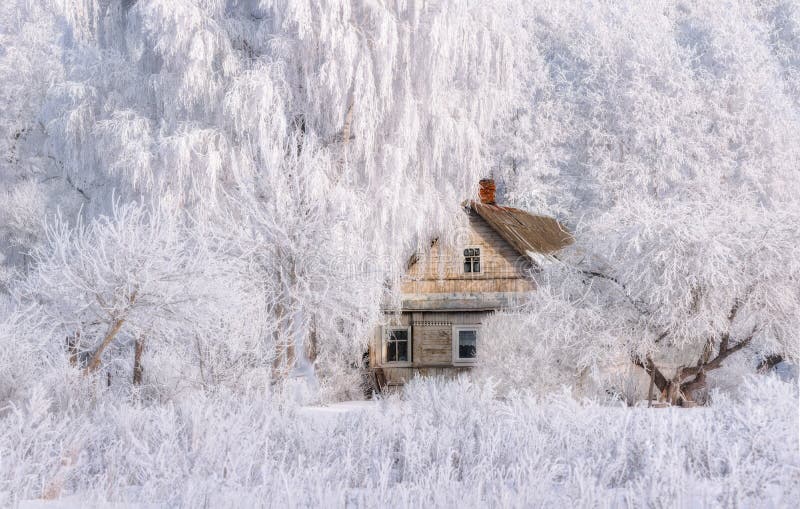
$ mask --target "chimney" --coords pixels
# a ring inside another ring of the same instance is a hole
[[[479,197],[482,204],[493,205],[495,204],[495,192],[496,188],[494,180],[490,178],[484,178],[479,181]]]

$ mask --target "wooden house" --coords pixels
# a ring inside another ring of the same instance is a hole
[[[535,284],[530,277],[531,269],[535,269],[537,257],[554,253],[572,242],[572,236],[553,218],[534,215],[515,208],[500,206],[495,203],[495,185],[493,179],[480,180],[480,201],[467,201],[462,205],[468,220],[466,229],[450,236],[451,242],[433,242],[427,251],[416,254],[409,262],[409,267],[401,285],[401,305],[399,315],[396,309],[386,309],[385,325],[376,328],[370,340],[369,365],[378,387],[400,385],[417,375],[447,375],[466,370],[475,365],[482,342],[492,340],[482,336],[481,325],[490,313],[513,306],[522,301],[526,293],[535,290]]]

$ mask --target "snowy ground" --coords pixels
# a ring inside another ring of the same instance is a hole
[[[349,401],[320,406],[309,406],[298,409],[297,414],[299,418],[305,419],[317,426],[325,428],[335,427],[339,422],[341,418],[348,418],[348,414],[363,412],[376,411],[379,404],[376,400],[370,401]]]
[[[451,507],[610,506],[709,507],[792,507],[800,493],[800,465],[796,383],[763,377],[749,381],[737,396],[718,395],[710,408],[680,409],[630,408],[579,402],[564,394],[543,401],[524,396],[498,399],[488,387],[472,385],[465,380],[450,383],[434,382],[411,384],[403,398],[299,408],[228,396],[198,396],[185,403],[142,407],[99,405],[89,413],[53,416],[34,405],[5,416],[1,426],[0,505],[26,508],[117,507]],[[63,500],[49,502],[35,500],[61,475]]]

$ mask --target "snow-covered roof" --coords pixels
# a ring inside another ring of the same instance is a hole
[[[574,239],[571,233],[555,219],[547,216],[534,215],[520,209],[483,203],[472,200],[466,204],[482,218],[501,236],[522,255],[528,256],[530,252],[545,254],[553,253],[573,243]]]

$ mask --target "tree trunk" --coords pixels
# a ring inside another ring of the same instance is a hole
[[[288,367],[289,351],[289,347],[290,341],[286,340],[287,332],[284,322],[286,313],[282,305],[277,303],[275,313],[276,311],[277,326],[274,333],[275,345],[275,356],[272,367],[272,382],[274,383],[287,377],[290,367]]]
[[[123,318],[113,321],[103,341],[94,354],[92,358],[85,368],[84,373],[89,374],[93,373],[99,366],[102,358],[102,354],[120,330],[125,321]]]
[[[97,349],[84,370],[84,374],[88,375],[94,372],[99,366],[101,362],[103,352],[113,340],[125,322],[125,318],[116,318],[110,325],[109,329],[101,344]],[[130,295],[128,299],[129,309],[133,306],[136,301],[138,293],[138,287],[136,287]]]
[[[666,378],[655,365],[654,361],[649,356],[643,360],[639,358],[634,358],[632,363],[644,369],[647,374],[651,376],[652,381],[661,393],[665,394],[671,382]]]
[[[699,390],[706,389],[706,377],[708,372],[722,367],[724,360],[731,355],[747,346],[752,340],[756,331],[754,329],[749,336],[741,340],[733,346],[730,346],[730,336],[727,332],[720,337],[718,353],[713,359],[709,359],[710,355],[704,354],[698,361],[696,366],[679,369],[676,375],[676,380],[679,384],[681,395],[681,402],[694,403],[692,394]],[[739,308],[734,308],[730,315],[735,317],[735,311]]]
[[[676,378],[670,381],[667,388],[666,393],[666,398],[667,402],[671,405],[676,405],[683,401],[682,399],[680,380],[676,375]]]
[[[729,333],[722,334],[718,339],[719,345],[716,357],[710,358],[714,349],[715,340],[711,339],[707,342],[702,353],[695,366],[678,368],[674,377],[670,380],[666,379],[649,356],[644,359],[636,357],[632,359],[634,364],[641,367],[652,377],[652,381],[670,404],[692,406],[696,405],[693,396],[696,392],[705,389],[707,385],[706,377],[708,372],[720,368],[726,358],[749,345],[757,331],[755,328],[750,335],[731,346]],[[733,320],[739,308],[738,300],[729,316],[729,320]]]
[[[318,351],[317,335],[316,326],[316,315],[314,315],[312,319],[312,323],[311,330],[309,336],[309,345],[307,349],[307,358],[313,365],[316,360]]]
[[[699,391],[706,389],[707,384],[706,381],[706,375],[705,371],[701,371],[696,375],[694,379],[682,384],[680,389],[683,397],[683,402],[696,403],[705,403],[705,397],[696,399],[695,394]]]
[[[141,337],[135,341],[134,348],[133,380],[133,385],[139,385],[142,383],[143,369],[141,362],[141,358],[143,353],[145,340]]]
[[[351,98],[345,117],[342,137],[345,148],[350,140],[351,134],[351,128],[353,116],[354,100]]]
[[[757,367],[757,372],[763,374],[768,372],[778,364],[783,361],[783,357],[780,355],[770,355],[761,360]]]
[[[290,338],[285,350],[286,354],[285,367],[285,375],[287,378],[292,371],[295,365],[296,353],[295,347],[294,338]]]
[[[75,334],[67,337],[67,347],[69,362],[72,367],[77,366],[78,362],[78,346],[80,339],[80,331],[76,331]]]

